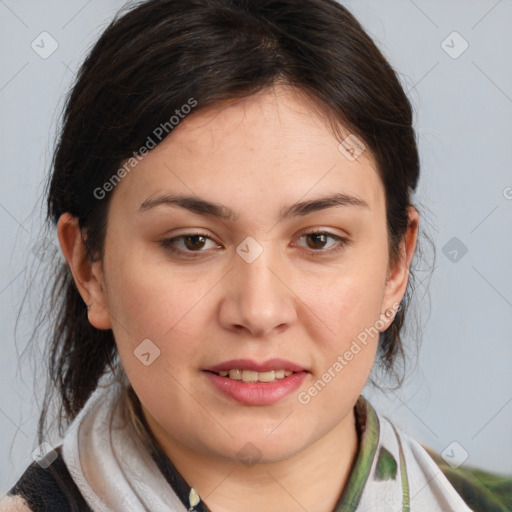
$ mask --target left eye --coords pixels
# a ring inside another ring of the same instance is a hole
[[[329,249],[334,246],[338,244],[344,245],[345,240],[341,237],[327,232],[311,232],[313,233],[308,233],[301,236],[300,239],[301,240],[305,239],[307,248],[315,250],[322,250]]]

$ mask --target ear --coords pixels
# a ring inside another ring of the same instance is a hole
[[[390,266],[386,283],[383,301],[383,311],[393,310],[393,315],[395,315],[399,305],[405,294],[409,278],[409,272],[410,266],[415,250],[417,242],[419,222],[419,212],[411,205],[408,209],[408,225],[403,238],[399,245],[398,252],[394,261]]]
[[[99,329],[110,329],[112,326],[108,310],[105,290],[104,279],[101,261],[93,261],[88,253],[77,218],[73,217],[67,212],[60,216],[57,226],[57,232],[62,252],[70,268],[75,283],[81,296],[85,303],[83,308],[88,307],[88,316],[90,324]]]

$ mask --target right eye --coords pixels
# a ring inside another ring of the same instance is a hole
[[[210,237],[202,233],[191,233],[187,234],[181,235],[160,241],[161,246],[173,253],[180,253],[184,255],[193,255],[190,253],[205,253],[208,249],[222,248]]]

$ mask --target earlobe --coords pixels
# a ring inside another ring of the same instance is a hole
[[[78,290],[84,302],[84,306],[87,310],[90,323],[98,329],[108,329],[112,327],[107,305],[101,261],[92,261],[85,244],[77,219],[68,213],[63,213],[59,219],[57,226],[57,232],[62,252],[68,264]]]

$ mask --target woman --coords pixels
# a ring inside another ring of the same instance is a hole
[[[478,510],[468,496],[479,492],[486,508],[492,501],[484,487],[456,490],[424,448],[377,414],[361,394],[375,362],[392,373],[402,352],[400,332],[405,317],[411,264],[417,244],[419,213],[410,200],[420,174],[410,105],[390,65],[348,11],[332,0],[244,1],[149,0],[129,9],[110,24],[87,57],[68,100],[48,190],[48,217],[55,223],[64,259],[54,286],[55,322],[49,353],[51,383],[59,392],[64,439],[54,450],[42,444],[45,455],[27,469],[3,504],[3,510],[255,511]],[[50,387],[40,420],[40,442],[46,440]]]

